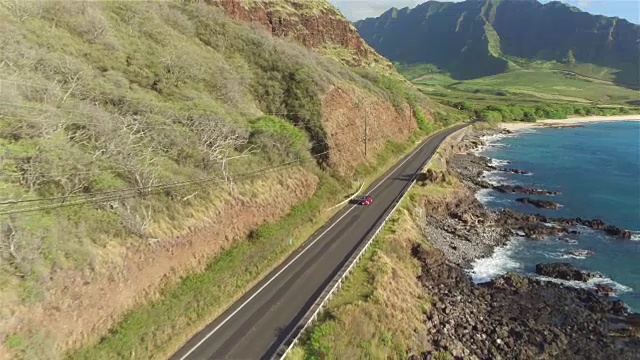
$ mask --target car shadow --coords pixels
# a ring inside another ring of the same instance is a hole
[[[409,181],[413,178],[415,174],[405,174],[393,178],[391,179],[398,180]]]

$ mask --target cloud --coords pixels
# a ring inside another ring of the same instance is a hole
[[[408,7],[412,8],[426,1],[427,0],[328,0],[344,14],[346,18],[352,21],[360,20],[369,17],[377,17],[392,7],[401,8]]]

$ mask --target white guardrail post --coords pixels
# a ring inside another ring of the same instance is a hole
[[[418,173],[415,173],[410,181],[404,188],[402,193],[394,200],[395,204],[392,209],[388,212],[373,234],[369,235],[361,247],[360,251],[349,259],[347,268],[340,271],[335,279],[328,284],[334,283],[329,290],[325,289],[316,302],[309,310],[302,319],[301,324],[299,323],[284,341],[272,359],[284,359],[298,341],[300,336],[308,326],[316,320],[321,310],[323,310],[327,303],[341,286],[346,276],[350,273],[366,251],[374,239],[384,227],[388,220],[398,207],[405,196],[414,184]],[[439,145],[432,155],[433,156],[445,141],[466,128],[464,127],[447,136]],[[335,205],[334,207],[340,206],[355,197],[362,189],[364,182],[362,182],[357,192],[348,199],[339,204]],[[424,161],[421,168],[425,167],[431,157]],[[290,341],[290,343],[283,352],[283,347]]]

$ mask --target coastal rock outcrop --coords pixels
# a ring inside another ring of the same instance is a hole
[[[607,296],[613,296],[614,294],[614,289],[610,286],[602,284],[596,284],[596,290],[595,290],[598,295]]]
[[[436,351],[446,350],[458,358],[496,359],[501,358],[530,359],[601,358],[635,359],[640,347],[638,342],[627,342],[624,347],[619,346],[625,338],[608,336],[610,330],[608,320],[612,315],[620,316],[627,314],[624,305],[621,301],[610,301],[589,290],[569,288],[552,282],[541,281],[517,274],[510,273],[479,285],[473,284],[460,268],[449,261],[439,249],[415,245],[412,252],[421,265],[420,282],[432,296],[426,320],[429,329],[425,337],[431,343],[431,350],[409,358],[426,359]],[[620,328],[631,332],[631,324],[622,324]]]
[[[562,280],[577,281],[585,282],[598,276],[595,274],[578,269],[570,263],[537,263],[535,269],[536,274]]]
[[[519,202],[526,204],[530,204],[539,208],[553,209],[557,209],[559,206],[559,204],[551,201],[538,199],[532,199],[527,197],[523,197],[521,198],[517,198],[516,201]]]
[[[502,185],[493,186],[492,188],[502,193],[517,194],[542,195],[553,196],[558,194],[558,192],[546,190],[542,189],[528,188],[518,185],[514,185],[500,184]]]
[[[514,174],[529,175],[531,174],[531,172],[524,170],[517,169],[513,168],[501,168],[500,171],[506,172]]]

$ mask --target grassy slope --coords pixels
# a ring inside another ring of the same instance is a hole
[[[497,103],[505,103],[516,100],[530,103],[561,102],[584,104],[622,105],[627,106],[640,98],[637,91],[600,81],[581,78],[563,73],[559,70],[552,69],[548,70],[543,69],[521,70],[464,81],[457,81],[444,74],[435,72],[430,65],[401,66],[398,70],[423,89],[425,93],[437,98],[455,97],[465,99]]]
[[[517,71],[466,81],[459,85],[452,85],[453,89],[470,92],[476,89],[482,90],[501,90],[518,94],[522,93],[546,100],[564,100],[583,103],[596,102],[604,104],[624,104],[625,102],[638,99],[638,93],[633,90],[609,84],[600,83],[555,72],[538,70]]]
[[[216,9],[202,4],[111,2],[73,4],[62,2],[19,2],[7,0],[0,5],[0,33],[0,114],[0,198],[40,199],[70,194],[86,204],[11,216],[1,215],[3,242],[16,229],[21,241],[17,257],[2,247],[0,270],[2,321],[11,319],[10,308],[20,305],[35,306],[49,297],[49,276],[62,271],[81,272],[90,277],[104,276],[126,247],[153,239],[162,239],[189,231],[221,205],[272,188],[288,171],[259,177],[261,189],[237,175],[237,197],[231,196],[223,183],[199,182],[185,186],[172,186],[161,192],[129,191],[108,199],[86,196],[91,193],[202,179],[222,179],[220,167],[204,135],[216,132],[242,140],[222,148],[233,157],[253,144],[262,151],[229,163],[231,173],[237,174],[313,155],[312,142],[323,141],[317,97],[334,82],[346,82],[395,102],[414,101],[420,97],[396,81],[365,71],[366,79],[339,63],[317,55],[297,45],[229,20]],[[82,350],[75,356],[94,358],[120,357],[134,349],[138,356],[157,354],[158,347],[170,348],[218,312],[291,248],[279,240],[293,236],[298,245],[327,215],[321,210],[339,200],[347,182],[321,170],[310,160],[298,169],[321,179],[314,197],[297,207],[282,222],[257,229],[251,242],[242,242],[212,262],[204,273],[190,276],[180,283],[166,286],[158,300],[131,313],[99,346]],[[21,331],[10,335],[4,345],[17,356],[35,358],[55,354],[47,327],[35,328],[26,324]],[[407,144],[388,144],[377,164],[387,164],[406,149]],[[288,117],[256,120],[264,113],[289,113]],[[208,285],[214,277],[221,287],[214,294]],[[307,132],[289,125],[290,121],[305,123]],[[361,168],[359,174],[377,173],[374,167]],[[26,209],[22,206],[3,206],[0,211]],[[433,103],[441,115],[452,110]],[[60,201],[34,202],[39,205],[60,205]],[[274,148],[274,141],[288,146]]]

